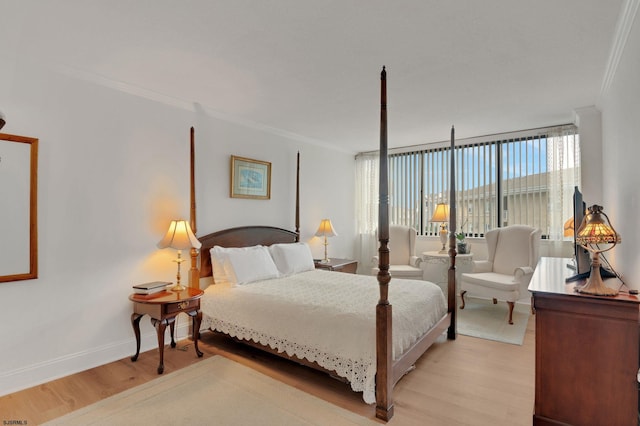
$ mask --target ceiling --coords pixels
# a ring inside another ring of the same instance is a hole
[[[118,88],[201,108],[208,114],[300,140],[357,152],[377,149],[379,137],[379,75],[385,64],[388,81],[389,146],[396,147],[447,140],[451,124],[460,138],[540,127],[571,122],[573,109],[598,103],[623,0],[395,0],[274,0],[184,1],[153,0],[88,2],[81,0],[6,2],[2,9],[15,9],[14,25],[26,52]]]

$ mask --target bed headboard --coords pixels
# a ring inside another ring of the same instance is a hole
[[[200,278],[212,276],[212,270],[210,254],[210,249],[216,245],[224,247],[245,247],[257,245],[262,245],[267,246],[278,243],[293,243],[299,240],[298,235],[296,232],[280,228],[267,226],[242,226],[218,231],[198,238],[202,245],[200,252]]]

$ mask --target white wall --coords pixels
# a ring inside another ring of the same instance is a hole
[[[640,238],[640,223],[638,216],[640,209],[640,175],[638,171],[640,152],[640,67],[640,23],[636,12],[628,17],[628,35],[618,62],[611,83],[604,94],[602,105],[603,117],[603,149],[602,153],[603,171],[603,206],[613,225],[622,236],[622,244],[605,254],[613,263],[616,270],[622,274],[624,280],[631,288],[640,289],[640,260],[636,246]],[[633,0],[628,2],[631,6],[627,10],[637,11],[639,1]]]
[[[234,226],[262,224],[294,229],[295,153],[301,152],[301,240],[310,242],[315,255],[320,258],[323,248],[313,234],[322,217],[331,218],[340,236],[331,239],[330,249],[333,256],[354,256],[353,155],[303,143],[260,130],[218,119],[201,107],[150,96],[119,83],[39,62],[37,57],[19,57],[20,43],[5,49],[0,75],[0,105],[8,120],[3,132],[39,138],[39,279],[0,284],[3,356],[0,365],[0,395],[134,354],[135,340],[130,322],[131,304],[128,299],[133,284],[150,280],[175,280],[175,251],[155,248],[172,218],[189,216],[189,127],[196,127],[198,235]],[[233,154],[272,162],[272,199],[266,200],[229,199],[229,156]],[[154,329],[145,317],[142,322],[142,350],[157,346]],[[187,325],[186,317],[178,324],[184,329]]]
[[[583,194],[583,198],[587,205],[602,204],[602,121],[601,112],[594,106],[578,108],[574,111],[575,115],[575,123],[579,129],[581,152],[581,162],[582,166],[581,181],[581,191]]]

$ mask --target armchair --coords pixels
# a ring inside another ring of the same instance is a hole
[[[496,305],[498,299],[507,301],[509,308],[509,324],[513,324],[513,311],[515,303],[519,298],[521,293],[527,292],[528,285],[538,261],[541,233],[540,229],[522,225],[512,225],[507,227],[490,230],[485,235],[488,251],[488,261],[474,261],[474,267],[472,273],[463,273],[460,280],[461,310],[465,307],[464,295],[468,292],[475,296],[491,298]]]
[[[415,256],[415,251],[416,231],[412,228],[404,226],[393,225],[389,227],[389,257],[390,261],[389,272],[391,276],[395,278],[414,279],[423,280],[423,271],[420,266],[422,258]],[[378,256],[374,256],[372,260],[373,264],[372,273],[375,276],[378,272]]]

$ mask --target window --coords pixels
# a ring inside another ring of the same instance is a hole
[[[579,138],[574,125],[496,136],[482,140],[468,140],[455,147],[457,214],[456,222],[458,229],[470,236],[483,236],[488,229],[515,224],[525,224],[540,228],[545,238],[562,239],[562,225],[572,214],[572,196],[574,186],[580,186],[580,161]],[[390,223],[412,226],[420,235],[438,235],[439,223],[429,222],[437,203],[449,203],[449,184],[450,146],[438,146],[409,151],[396,150],[389,153],[389,187]],[[357,157],[359,168],[365,160],[377,161],[377,157],[362,154]],[[360,182],[358,191],[378,186]],[[369,213],[367,217],[378,217]]]

